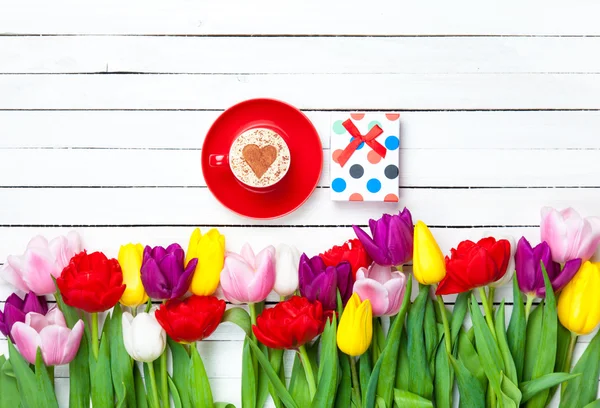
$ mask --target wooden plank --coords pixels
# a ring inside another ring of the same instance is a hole
[[[481,75],[461,74],[391,74],[387,75],[367,74],[204,75],[21,75],[0,75],[0,95],[11,95],[0,100],[0,109],[224,109],[240,101],[256,97],[268,97],[284,100],[302,109],[361,109],[396,110],[425,109],[429,110],[500,109],[600,109],[600,75],[560,74],[485,74]]]
[[[166,4],[134,2],[126,5],[116,0],[108,0],[101,3],[82,4],[74,0],[63,0],[51,5],[40,0],[33,0],[25,3],[3,5],[0,9],[0,29],[2,33],[37,34],[194,34],[200,35],[223,34],[229,35],[266,34],[395,35],[588,35],[600,34],[596,18],[600,13],[600,5],[589,0],[568,4],[554,0],[521,2],[514,0],[496,0],[484,3],[473,0],[460,0],[450,3],[439,0],[425,3],[377,1],[366,4],[357,0],[325,3],[315,0],[283,6],[274,0],[254,2],[250,9],[242,0],[226,2],[200,2],[178,1]]]
[[[599,186],[600,163],[597,159],[598,151],[594,149],[544,150],[478,149],[430,148],[426,149],[400,149],[399,184],[404,187],[459,186],[484,187],[514,187]],[[206,186],[200,166],[201,150],[80,149],[60,148],[56,149],[0,149],[0,186],[175,186],[198,187]],[[323,168],[319,186],[330,186],[330,150],[323,150]]]
[[[41,147],[81,148],[200,149],[206,133],[221,111],[0,111],[0,148]],[[401,149],[410,149],[600,149],[600,138],[596,137],[600,122],[600,111],[522,111],[488,112],[439,112],[402,112],[400,121],[401,127]],[[330,117],[337,112],[304,111],[319,133],[324,148],[329,147]]]
[[[129,72],[221,74],[300,73],[377,73],[381,74],[398,73],[440,74],[457,73],[581,73],[600,72],[600,57],[596,51],[600,48],[600,38],[592,37],[388,37],[362,37],[358,38],[338,37],[258,37],[132,37],[110,36],[91,37],[81,36],[53,37],[7,37],[0,40],[0,73],[100,73]]]
[[[400,191],[400,203],[377,203],[331,202],[329,189],[317,189],[302,207],[284,218],[271,220],[248,219],[231,213],[216,200],[208,189],[173,188],[165,189],[94,189],[54,188],[49,189],[7,189],[2,192],[4,207],[0,215],[0,225],[208,225],[212,224],[229,225],[300,225],[304,226],[366,224],[369,218],[379,218],[383,212],[395,212],[405,206],[411,209],[415,219],[422,219],[432,225],[459,226],[512,225],[538,225],[540,218],[540,208],[546,205],[562,208],[573,206],[583,214],[595,215],[600,204],[600,189],[404,189]]]

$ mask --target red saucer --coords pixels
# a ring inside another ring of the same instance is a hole
[[[252,99],[240,103],[229,108],[220,115],[208,131],[202,149],[201,159],[204,178],[210,191],[224,206],[241,215],[254,218],[265,219],[283,216],[295,210],[307,200],[317,185],[322,170],[323,154],[321,142],[318,134],[311,122],[302,112],[290,105],[280,101],[269,99]],[[253,191],[238,181],[233,174],[229,166],[213,167],[209,165],[209,155],[227,155],[235,138],[248,129],[258,127],[268,128],[278,133],[288,145],[291,157],[289,170],[283,179],[266,192]]]

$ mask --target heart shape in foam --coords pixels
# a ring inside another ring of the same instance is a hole
[[[276,148],[272,145],[268,145],[261,148],[254,144],[247,144],[242,150],[242,155],[256,176],[256,177],[260,179],[273,163],[276,159],[278,153]]]

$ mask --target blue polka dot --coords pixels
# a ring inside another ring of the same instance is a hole
[[[394,150],[398,149],[399,145],[399,138],[396,136],[388,136],[385,140],[385,145],[388,150]]]
[[[368,191],[372,193],[376,193],[380,191],[381,187],[381,183],[378,179],[372,178],[374,179],[370,179],[367,183],[367,187]]]
[[[346,183],[344,179],[340,178],[337,178],[332,181],[331,186],[334,191],[340,193],[338,192],[343,192],[346,188]]]
[[[363,149],[362,148],[364,147],[365,143],[366,142],[362,142],[358,145],[357,150]],[[355,140],[352,136],[350,139],[350,143],[351,142]]]

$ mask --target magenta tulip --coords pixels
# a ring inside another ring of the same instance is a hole
[[[356,281],[353,288],[353,292],[357,294],[362,301],[368,299],[371,303],[373,316],[391,316],[397,314],[404,299],[407,279],[403,272],[392,271],[392,267],[381,266],[373,263],[369,269],[361,268],[357,271]]]
[[[30,292],[22,299],[15,293],[11,294],[5,301],[4,311],[0,313],[0,332],[14,341],[11,336],[10,333],[13,326],[16,322],[25,322],[26,315],[30,312],[34,312],[42,314],[45,314],[49,311],[45,297],[37,297],[34,292]]]
[[[230,252],[226,253],[223,269],[221,273],[221,285],[224,295],[230,302],[238,304],[245,303],[255,303],[264,301],[273,288],[275,283],[275,256],[276,252],[274,246],[268,246],[255,255],[250,245],[246,243],[243,247],[240,254]]]
[[[551,207],[544,207],[541,211],[542,220],[540,225],[541,239],[542,242],[547,242],[550,247],[552,255],[552,259],[556,262],[563,264],[570,260],[579,258],[584,262],[590,259],[600,244],[600,217],[592,217],[582,218],[578,212],[571,208],[569,208],[559,211]]]
[[[60,236],[48,242],[43,236],[36,236],[29,242],[23,256],[10,255],[0,271],[0,276],[10,284],[24,292],[32,291],[38,295],[45,295],[54,293],[56,289],[52,278],[58,278],[65,266],[69,264],[70,259],[76,254],[83,250],[80,238],[76,232],[72,231],[66,236]]]
[[[45,365],[50,366],[67,364],[73,360],[77,353],[84,331],[84,324],[81,319],[76,323],[72,330],[67,327],[63,314],[58,308],[53,308],[45,315],[33,312],[27,314],[24,322],[18,322],[14,324],[11,333],[17,348],[24,358],[33,365],[36,360],[37,349],[40,348]]]

